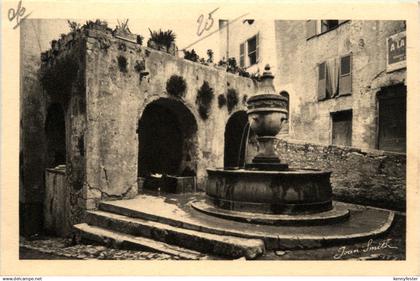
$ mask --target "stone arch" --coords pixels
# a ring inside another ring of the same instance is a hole
[[[197,143],[197,125],[196,118],[190,110],[181,100],[161,97],[154,100],[147,104],[143,111],[138,123],[139,152],[138,157],[138,177],[147,177],[155,173],[178,176],[195,176],[197,171],[198,144]]]
[[[249,129],[247,114],[245,110],[240,110],[231,114],[226,124],[225,130],[224,141],[224,168],[243,167],[245,162],[245,158],[248,133],[248,127]]]
[[[52,168],[61,165],[66,164],[66,137],[65,114],[63,108],[60,103],[53,103],[48,107],[46,116],[45,127],[45,131],[47,143],[46,168]]]

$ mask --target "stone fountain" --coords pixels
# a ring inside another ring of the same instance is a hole
[[[276,136],[281,129],[283,122],[287,117],[287,99],[275,93],[273,82],[273,76],[270,71],[268,64],[261,78],[258,93],[247,100],[247,107],[248,121],[252,130],[256,134],[259,148],[258,154],[253,158],[252,163],[246,163],[244,169],[225,169],[221,168],[207,169],[208,179],[206,190],[207,199],[205,204],[193,204],[194,208],[213,215],[235,219],[240,218],[251,223],[256,217],[258,222],[273,224],[312,222],[321,223],[343,220],[349,216],[349,211],[345,209],[337,209],[334,205],[332,199],[332,188],[330,182],[330,176],[331,172],[327,171],[303,169],[292,169],[280,159],[275,150]]]

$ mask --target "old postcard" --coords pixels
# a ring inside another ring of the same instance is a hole
[[[420,8],[415,1],[381,3],[353,2],[231,2],[33,1],[4,1],[2,10],[1,87],[1,275],[332,275],[420,275],[419,220],[419,128]]]

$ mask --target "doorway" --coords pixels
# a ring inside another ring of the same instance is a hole
[[[378,95],[379,120],[378,125],[378,149],[383,150],[397,152],[406,152],[406,87],[403,85],[397,85],[395,86],[387,87],[381,90]]]
[[[64,111],[61,105],[57,103],[54,103],[49,106],[47,111],[47,115],[45,123],[45,130],[47,141],[47,151],[46,168],[54,168],[60,165],[66,165],[66,141],[65,118]]]

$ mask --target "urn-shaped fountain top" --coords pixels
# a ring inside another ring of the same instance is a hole
[[[256,111],[273,111],[282,112],[287,114],[287,102],[288,102],[286,98],[277,94],[273,84],[274,77],[270,70],[270,66],[267,64],[264,69],[263,75],[261,77],[256,95],[249,98],[247,102],[248,114]]]

